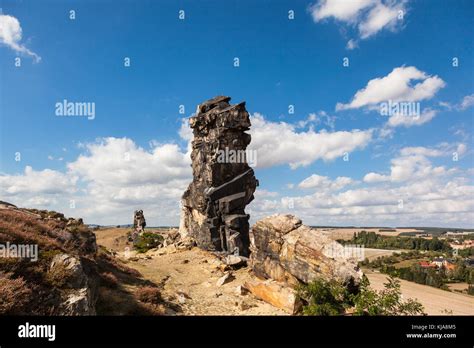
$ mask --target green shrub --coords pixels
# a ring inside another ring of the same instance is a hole
[[[412,299],[404,301],[401,298],[400,281],[390,277],[385,285],[384,283],[385,289],[380,291],[376,291],[370,288],[368,279],[364,276],[364,278],[360,285],[359,293],[352,298],[355,305],[354,315],[390,315],[394,316],[399,315],[415,315],[424,314],[422,304]]]
[[[163,236],[160,235],[155,233],[148,232],[144,232],[144,233],[138,236],[135,241],[134,244],[135,249],[140,253],[144,253],[153,248],[155,248],[162,244],[164,240]]]
[[[304,315],[316,315],[320,316],[339,315],[343,313],[346,307],[350,306],[350,295],[345,287],[335,281],[327,281],[322,279],[318,279],[306,285],[302,285],[297,288],[297,297],[305,304],[302,311]]]
[[[415,315],[424,314],[422,304],[412,299],[404,301],[401,299],[400,282],[394,278],[390,277],[384,285],[385,289],[381,291],[375,291],[370,288],[368,279],[364,276],[360,284],[358,292],[352,295],[345,286],[335,281],[328,281],[321,279],[312,282],[306,285],[302,285],[297,288],[297,296],[303,303],[302,313],[305,315],[317,315],[321,316],[330,315],[342,315],[348,309],[356,315]]]

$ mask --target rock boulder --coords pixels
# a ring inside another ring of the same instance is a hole
[[[302,224],[301,220],[291,215],[273,215],[260,220],[252,227],[251,236],[252,243],[251,248],[250,265],[257,276],[275,280],[293,286],[299,283],[308,283],[318,278],[333,279],[338,281],[355,290],[358,286],[363,274],[357,265],[356,259],[346,257],[342,245],[332,240],[328,236]]]
[[[257,298],[285,311],[289,314],[295,314],[301,306],[301,302],[297,298],[295,290],[271,279],[268,279],[263,281],[256,280],[248,281],[244,284],[244,288],[252,293]]]
[[[58,254],[52,260],[48,274],[49,278],[54,280],[54,282],[58,287],[61,299],[59,306],[59,315],[73,316],[96,315],[95,306],[97,299],[97,281],[88,275],[84,268],[82,261],[79,257],[67,254]]]

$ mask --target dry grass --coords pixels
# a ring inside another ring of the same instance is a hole
[[[125,265],[104,248],[97,249],[95,234],[86,226],[78,222],[67,227],[68,220],[61,213],[33,210],[27,211],[8,209],[0,209],[0,243],[31,244],[38,244],[39,257],[37,263],[24,259],[0,259],[0,314],[53,315],[58,314],[62,291],[67,291],[66,283],[69,273],[60,269],[55,271],[50,271],[50,264],[55,255],[65,253],[78,257],[89,280],[89,284],[98,295],[96,310],[98,315],[162,315],[166,309],[166,302],[161,299],[157,285],[142,278],[138,271]]]
[[[97,308],[97,315],[121,315],[146,316],[163,315],[166,310],[166,301],[162,300],[156,284],[142,278],[140,273],[136,270],[125,265],[113,257],[101,247],[96,258],[97,267],[100,273],[99,277],[100,281],[99,286]],[[154,289],[155,290],[146,292],[141,289]]]
[[[147,286],[142,288],[137,289],[136,294],[137,297],[141,302],[153,304],[159,304],[163,302],[163,299],[162,299],[160,290],[158,288],[154,287]]]
[[[67,220],[62,214],[54,212],[25,212],[20,210],[0,209],[0,243],[31,244],[38,244],[39,257],[36,263],[26,259],[6,258],[0,259],[0,314],[57,315],[58,305],[61,301],[61,290],[66,284],[69,274],[66,270],[57,269],[50,271],[50,264],[56,254],[66,253],[80,258],[84,269],[92,284],[97,284],[98,293],[107,296],[99,299],[103,303],[110,300],[113,305],[113,297],[129,303],[130,311],[126,311],[122,314],[155,314],[154,312],[142,307],[138,300],[124,292],[122,284],[136,284],[149,285],[140,278],[139,272],[113,260],[110,256],[102,252],[96,252],[95,235],[84,225],[78,224],[67,226]],[[117,311],[111,306],[101,314],[113,314]]]
[[[63,247],[59,241],[52,235],[51,231],[59,227],[57,221],[45,221],[38,219],[33,216],[16,211],[4,210],[0,210],[0,239],[3,243],[8,242],[20,244],[38,244],[39,248],[43,250],[54,249],[63,249]]]
[[[119,281],[117,277],[111,272],[105,272],[101,274],[101,276],[102,284],[107,287],[110,288],[114,289],[118,287],[119,283]]]
[[[15,279],[11,279],[9,275],[0,272],[0,314],[7,315],[18,314],[22,314],[25,312],[25,308],[30,301],[30,297],[33,292],[28,288],[24,279],[20,277]]]

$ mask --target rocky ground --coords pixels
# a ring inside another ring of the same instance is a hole
[[[218,256],[195,247],[190,248],[171,245],[158,249],[153,249],[143,254],[138,254],[130,250],[132,246],[127,243],[126,235],[129,229],[119,228],[96,230],[97,243],[114,253],[116,259],[139,272],[145,280],[157,285],[164,300],[170,304],[167,309],[166,314],[186,315],[287,315],[286,313],[265,302],[259,300],[244,291],[241,286],[246,282],[253,279],[248,267],[244,267],[237,269],[231,269],[220,260]],[[132,293],[137,290],[140,285],[131,285],[126,288]],[[166,235],[167,230],[158,231]],[[224,278],[228,274],[228,278],[224,282]]]
[[[292,312],[294,296],[277,287],[276,283],[258,282],[256,277],[245,264],[229,266],[222,256],[194,247],[184,239],[179,240],[176,229],[147,229],[147,232],[157,232],[164,237],[164,245],[141,254],[134,251],[127,235],[131,228],[112,228],[91,230],[78,219],[66,218],[61,213],[18,208],[0,201],[0,241],[18,244],[38,245],[39,253],[37,262],[5,258],[0,259],[0,314],[75,315],[285,315]],[[291,280],[295,277],[300,278],[309,277],[312,263],[320,266],[318,270],[328,277],[345,279],[348,274],[353,278],[359,274],[348,262],[341,262],[335,254],[332,258],[325,257],[333,242],[323,235],[314,236],[312,231],[290,216],[278,216],[262,220],[253,227],[257,232],[254,255],[250,260],[254,270],[270,275],[272,279]],[[437,289],[413,283],[402,281],[402,297],[418,299],[424,306],[427,314],[472,314],[474,303],[471,296]],[[386,279],[384,274],[366,272],[372,287],[377,290],[381,290]],[[273,259],[269,262],[255,256],[271,251]],[[254,295],[264,298],[266,302],[257,299]],[[248,293],[245,288],[250,289],[254,294]]]
[[[189,315],[289,315],[283,311],[265,302],[259,300],[249,293],[243,294],[241,287],[244,283],[256,278],[250,272],[248,266],[229,272],[233,275],[224,285],[218,286],[217,282],[229,271],[224,263],[215,255],[195,247],[190,249],[172,245],[143,254],[127,251],[128,246],[126,236],[127,230],[120,228],[113,228],[96,231],[98,244],[116,253],[115,258],[127,266],[140,272],[144,280],[151,282],[158,285],[164,299],[169,303],[176,305],[177,311],[168,310],[166,314]],[[474,301],[471,296],[446,291],[401,280],[403,298],[415,298],[424,305],[426,313],[430,315],[445,315],[453,314],[461,315],[472,314],[474,306]],[[364,270],[371,283],[371,287],[377,290],[383,290],[383,285],[387,280],[385,275]],[[130,286],[129,291],[133,293],[138,286]],[[161,230],[160,233],[166,234],[169,230]]]

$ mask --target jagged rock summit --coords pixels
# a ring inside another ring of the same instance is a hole
[[[199,247],[209,250],[219,251],[246,256],[249,254],[249,216],[245,212],[245,208],[254,198],[253,194],[258,184],[253,171],[248,164],[245,156],[234,156],[233,160],[221,155],[225,153],[240,154],[245,153],[247,147],[251,140],[251,136],[246,131],[251,127],[249,115],[245,107],[245,102],[233,105],[229,103],[230,97],[218,96],[199,105],[195,116],[190,118],[190,126],[193,130],[192,153],[191,153],[193,176],[193,180],[183,195],[180,228],[181,237],[190,237],[194,239]]]

